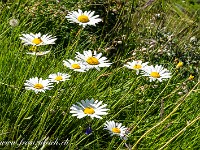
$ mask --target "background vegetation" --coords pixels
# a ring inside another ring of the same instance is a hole
[[[155,1],[139,0],[130,1],[126,0],[62,0],[58,2],[51,0],[46,1],[28,0],[18,0],[14,1],[0,2],[0,92],[0,141],[15,141],[19,144],[0,144],[1,149],[127,149],[200,149],[199,141],[200,137],[200,104],[199,100],[200,94],[199,88],[200,32],[200,5],[198,0],[159,0]],[[99,70],[94,70],[84,73],[77,73],[63,66],[63,59],[74,59],[75,52],[82,52],[89,49],[96,50],[102,53],[113,63],[111,67]],[[93,131],[89,136],[84,133],[89,124],[84,119],[80,120],[68,113],[73,103],[87,99],[93,98],[108,104],[109,114],[101,120],[95,120],[91,123]],[[164,82],[154,82],[150,83],[148,78],[137,76],[135,72],[123,67],[125,63],[134,60],[142,60],[153,65],[160,64],[170,70],[173,74],[172,78]],[[19,38],[21,34],[29,32],[55,35],[58,39],[55,45],[41,47],[41,50],[52,50],[49,55],[38,57],[26,54],[29,50],[28,46],[23,46]],[[70,80],[55,86],[52,90],[39,94],[24,89],[24,82],[30,78],[37,77],[47,78],[50,73],[65,72],[71,75]],[[77,9],[92,10],[104,20],[95,27],[91,26],[83,30],[76,24],[69,23],[65,17],[69,12]],[[106,120],[114,120],[129,128],[130,134],[129,139],[125,142],[116,137],[112,137],[102,128]],[[67,145],[37,145],[24,143],[28,141],[45,141],[67,141]],[[15,28],[8,23],[13,18],[20,22]],[[184,66],[178,69],[176,67],[178,61],[184,61]],[[194,80],[187,80],[190,74],[194,75]]]

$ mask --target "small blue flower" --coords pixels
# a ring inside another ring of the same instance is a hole
[[[88,135],[93,132],[92,131],[92,130],[90,126],[86,129],[86,130],[85,134]]]

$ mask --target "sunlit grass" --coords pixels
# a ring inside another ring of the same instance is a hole
[[[195,2],[194,6],[187,1],[185,3],[181,1],[174,2],[156,1],[150,4],[138,0],[134,2],[114,1],[62,1],[58,3],[54,1],[27,1],[21,2],[17,1],[4,3],[0,2],[0,71],[0,87],[1,91],[0,98],[0,142],[12,141],[18,144],[0,144],[0,148],[31,149],[36,148],[59,149],[175,149],[199,149],[199,121],[200,117],[199,104],[199,59],[200,53],[199,44],[199,11],[195,7],[200,5]],[[84,72],[76,72],[63,65],[63,60],[75,59],[77,52],[82,53],[87,50],[96,51],[113,63],[109,67],[97,69],[91,69]],[[99,119],[78,119],[70,114],[70,107],[77,102],[93,98],[107,104],[108,114]],[[161,65],[171,72],[172,77],[161,82],[156,81],[150,82],[148,77],[137,74],[135,70],[124,67],[127,62],[131,62],[135,60],[141,60],[149,65]],[[49,34],[57,38],[54,45],[48,45],[37,47],[41,51],[51,50],[48,54],[41,56],[28,55],[31,46],[24,46],[19,37],[24,33],[38,33]],[[25,89],[24,83],[31,78],[36,77],[46,79],[51,75],[58,72],[70,74],[70,79],[59,83],[54,83],[54,87],[48,91],[36,93]],[[77,24],[70,23],[65,17],[69,12],[79,9],[94,11],[103,20],[94,26],[87,26],[83,28]],[[122,125],[128,128],[129,133],[128,140],[124,141],[116,136],[111,137],[104,127],[105,122],[111,120],[122,123]],[[41,142],[56,141],[66,144],[49,144],[43,145],[34,143]],[[88,127],[92,127],[92,133],[88,135],[84,133]],[[9,23],[11,19],[16,19],[19,23],[15,25]],[[190,79],[191,75],[195,77]]]

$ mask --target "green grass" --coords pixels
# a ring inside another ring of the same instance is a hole
[[[7,4],[0,1],[0,90],[0,149],[85,149],[164,149],[199,149],[200,131],[200,115],[199,106],[200,88],[199,84],[200,78],[199,74],[200,42],[200,28],[199,23],[200,5],[196,2],[187,1],[159,0],[147,5],[146,1],[142,0],[130,1],[119,0],[114,1],[92,0],[85,1],[79,0],[62,0],[59,4],[52,0],[48,1],[24,0],[12,2],[8,0]],[[90,49],[101,53],[113,63],[109,68],[103,68],[99,71],[93,69],[84,73],[74,72],[63,65],[63,60],[74,59],[76,52],[82,52]],[[90,121],[73,117],[69,112],[72,105],[79,101],[93,98],[107,104],[109,113],[100,120],[96,119]],[[149,78],[138,75],[133,71],[122,66],[126,63],[133,60],[142,60],[152,65],[162,65],[172,72],[172,78],[162,82],[149,82]],[[55,45],[41,46],[39,50],[51,50],[50,54],[40,57],[25,54],[29,51],[30,46],[24,46],[19,38],[21,33],[33,33],[52,34],[58,38]],[[43,93],[36,94],[32,91],[26,91],[24,87],[25,81],[33,77],[39,77],[46,79],[51,73],[61,72],[71,74],[70,80],[56,85],[50,90]],[[65,17],[69,11],[77,10],[78,8],[85,10],[94,10],[104,21],[94,26],[90,26],[83,29],[76,24],[69,23]],[[123,141],[117,137],[111,137],[103,127],[106,120],[114,120],[129,128],[130,133],[127,141]],[[31,142],[45,141],[67,142],[67,144],[57,145],[48,144],[44,145],[31,144]],[[11,18],[19,19],[19,25],[15,27],[10,26],[9,22]],[[92,134],[86,135],[85,130],[90,123],[93,130]],[[177,59],[185,62],[183,67],[176,69]],[[194,80],[187,80],[190,74],[194,74]],[[1,142],[15,142],[18,144],[2,144]],[[196,41],[190,41],[191,37],[196,37]]]

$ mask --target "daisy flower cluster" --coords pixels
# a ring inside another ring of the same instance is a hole
[[[137,60],[136,62],[135,60],[131,62],[126,62],[128,63],[123,66],[129,69],[135,70],[137,75],[140,73],[141,74],[143,75],[141,76],[145,76],[149,77],[150,81],[150,82],[155,81],[157,80],[161,82],[166,79],[169,78],[171,78],[171,72],[170,74],[169,70],[165,69],[163,66],[159,65],[154,65],[156,66],[150,65],[149,67],[148,62],[143,63],[141,60]]]
[[[70,75],[66,73],[62,73],[58,72],[59,73],[51,74],[49,75],[48,79],[44,79],[36,77],[32,78],[31,78],[24,83],[25,89],[28,90],[33,90],[36,94],[40,92],[44,92],[43,93],[47,90],[49,90],[53,88],[53,83],[57,83],[62,82],[68,80],[69,80]]]
[[[86,99],[85,101],[83,100],[80,101],[82,102],[77,102],[77,103],[72,105],[70,109],[71,109],[70,114],[71,112],[73,117],[74,116],[78,118],[79,119],[86,117],[90,117],[92,119],[96,118],[98,119],[102,119],[102,116],[108,114],[107,111],[110,110],[106,108],[107,104],[101,104],[104,102],[92,99],[90,100]],[[109,131],[108,132],[112,135],[111,136],[115,135],[120,137],[121,139],[126,140],[127,140],[128,134],[128,129],[124,126],[122,126],[122,123],[120,123],[113,121],[106,121],[104,124],[104,129]],[[90,134],[92,131],[92,129],[90,125],[86,130],[86,134]]]
[[[101,67],[108,67],[112,64],[108,62],[108,61],[106,57],[102,57],[102,53],[98,53],[95,51],[93,52],[90,50],[86,51],[85,50],[82,54],[78,52],[77,51],[76,60],[69,59],[63,61],[64,65],[65,66],[75,71],[82,72],[84,72],[90,69],[95,68],[99,71]],[[49,53],[51,51],[37,51],[37,47],[45,45],[55,44],[55,42],[57,38],[51,35],[46,34],[42,35],[41,33],[37,33],[35,34],[31,33],[29,34],[24,34],[19,38],[21,39],[23,44],[26,45],[32,45],[31,52],[26,53],[32,55],[41,56]],[[59,83],[59,82],[67,80],[70,76],[70,75],[58,72],[57,74],[53,74],[49,75],[49,79],[42,80],[44,79],[36,77],[26,80],[25,87],[25,89],[30,90],[34,90],[36,93],[41,92],[46,92],[44,91],[49,90],[53,87],[52,84],[54,82]],[[94,25],[102,20],[97,17],[99,17],[98,15],[94,16],[94,11],[87,11],[83,12],[82,10],[78,10],[78,12],[74,11],[70,13],[69,14],[69,15],[65,17],[68,18],[71,22],[75,22],[78,23],[84,27],[87,25]]]
[[[89,69],[93,69],[94,68],[98,70],[99,72],[100,68],[104,67],[108,67],[113,63],[109,63],[109,62],[106,57],[102,57],[102,53],[98,53],[95,51],[93,52],[90,50],[86,51],[84,51],[83,54],[82,54],[78,52],[77,53],[76,58],[75,56],[76,60],[72,60],[72,59],[65,60],[63,61],[64,65],[65,66],[75,71],[81,72],[85,72],[89,70]]]
[[[79,72],[85,72],[91,69],[95,69],[99,71],[100,68],[109,67],[112,63],[101,53],[97,53],[97,51],[86,50],[82,52],[84,53],[76,52],[75,59],[71,59],[63,60],[63,65],[68,68],[74,71]],[[79,118],[77,119],[87,118],[86,120],[94,121],[96,117],[96,119],[102,119],[102,115],[103,116],[108,114],[107,104],[103,104],[103,101],[100,101],[92,99],[81,100],[81,101],[74,104],[70,107],[70,112],[73,116]],[[149,66],[149,62],[143,62],[140,60],[135,60],[131,62],[127,62],[124,67],[135,71],[137,75],[142,74],[140,75],[149,77],[150,82],[157,80],[161,82],[166,79],[171,78],[171,73],[161,65]],[[59,83],[70,79],[70,75],[66,73],[62,73],[58,72],[59,73],[50,74],[47,79],[44,79],[36,77],[31,78],[24,83],[25,89],[34,91],[36,94],[50,90],[54,87],[54,83],[58,84]],[[21,38],[23,45],[29,45],[33,46],[28,54],[40,56],[41,55],[45,55],[51,51],[38,51],[37,48],[44,45],[48,45],[55,44],[57,38],[51,35],[47,34],[42,35],[40,32],[35,34],[31,33],[29,34],[22,34]],[[92,25],[94,26],[98,23],[102,21],[98,15],[94,15],[94,11],[83,11],[79,9],[78,11],[73,11],[69,13],[66,17],[70,23],[76,23],[84,28],[88,25]],[[122,140],[127,140],[129,132],[127,128],[120,123],[112,120],[110,121],[105,121],[104,125],[104,129],[108,131],[112,136],[119,136]],[[93,130],[90,124],[86,131],[86,134],[90,134]]]
[[[70,59],[66,60],[63,60],[63,64],[70,69],[79,72],[85,72],[93,68],[99,70],[104,67],[109,67],[112,63],[105,57],[101,55],[103,54],[96,51],[87,50],[89,51],[83,51],[83,53],[77,52],[74,60]],[[86,99],[86,101],[82,100],[76,104],[72,105],[70,113],[80,119],[85,117],[101,119],[103,115],[107,115],[107,111],[110,110],[105,107],[108,106],[101,101],[92,99],[90,100]],[[45,93],[44,92],[53,88],[53,83],[57,83],[69,80],[70,75],[63,73],[57,72],[59,73],[51,74],[49,75],[48,79],[44,79],[36,77],[31,78],[24,83],[25,89],[34,91],[37,94],[41,92]],[[35,34],[32,33],[28,34],[22,34],[21,38],[23,45],[32,45],[31,51],[26,54],[38,55],[36,56],[45,55],[51,51],[37,51],[37,47],[45,45],[55,44],[56,38],[50,35],[46,34],[43,35],[40,33]],[[95,26],[95,24],[101,21],[98,15],[94,16],[94,11],[84,11],[78,10],[78,12],[74,11],[70,13],[66,17],[70,22],[74,22],[84,27],[87,25],[91,25]],[[120,123],[116,123],[113,121],[107,121],[105,124],[105,128],[113,135],[119,135],[120,137],[125,139],[125,132],[126,128]],[[86,134],[90,134],[92,132],[92,128],[89,126],[86,131]]]

